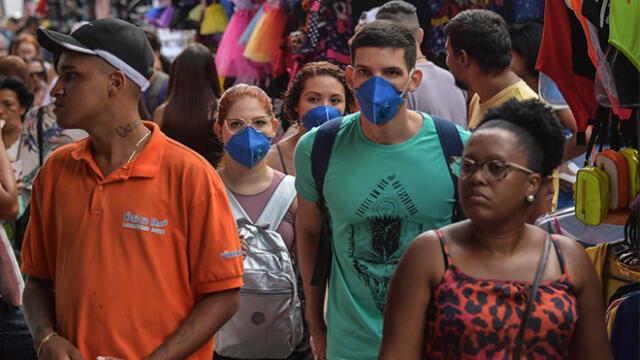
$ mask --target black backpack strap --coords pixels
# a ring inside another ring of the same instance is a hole
[[[452,156],[461,156],[463,151],[463,144],[456,126],[453,122],[438,117],[432,116],[433,121],[438,135],[445,159],[445,163],[448,165]],[[456,222],[462,220],[464,217],[459,202],[458,185],[458,179],[450,170],[449,173],[453,183],[455,204],[452,218],[452,222]]]
[[[39,157],[39,165],[42,166],[44,161],[44,146],[43,142],[44,132],[43,126],[44,118],[44,114],[46,110],[46,106],[41,106],[38,110],[36,117],[36,122],[37,142]]]
[[[313,274],[311,284],[317,286],[322,285],[329,275],[332,254],[331,241],[331,230],[328,217],[328,210],[326,206],[324,195],[324,182],[327,171],[332,150],[336,137],[342,121],[342,116],[328,121],[317,128],[311,154],[311,170],[319,197],[317,204],[321,211],[323,219],[322,232],[318,244]]]

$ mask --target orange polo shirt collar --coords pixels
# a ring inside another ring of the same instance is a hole
[[[82,160],[86,162],[92,170],[95,173],[106,182],[110,181],[124,180],[131,177],[152,178],[158,174],[165,146],[166,139],[164,139],[165,135],[160,132],[158,125],[152,122],[143,121],[143,125],[152,131],[150,139],[142,152],[135,157],[132,161],[124,165],[105,178],[94,160],[92,151],[91,140],[91,136],[83,140],[79,148],[71,153],[72,158],[76,160]]]

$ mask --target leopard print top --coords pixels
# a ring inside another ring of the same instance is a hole
[[[462,273],[453,263],[442,233],[438,231],[445,259],[446,268],[442,281],[435,291],[430,302],[427,318],[426,359],[511,359],[515,346],[515,341],[526,305],[531,283],[524,281],[495,280],[475,278]],[[566,271],[564,259],[556,240],[552,237],[553,242],[561,268],[562,274],[559,279],[552,282],[544,282],[540,284],[531,317],[524,335],[523,358],[565,359],[569,358],[570,342],[577,320],[576,300]]]

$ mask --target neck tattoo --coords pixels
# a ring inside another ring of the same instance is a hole
[[[151,131],[147,129],[147,131],[138,141],[134,150],[131,154],[127,161],[127,163],[131,162],[132,159],[137,155],[141,144],[148,138],[151,133]]]

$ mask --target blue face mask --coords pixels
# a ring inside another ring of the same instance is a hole
[[[339,110],[331,106],[325,105],[321,105],[323,106],[318,106],[310,110],[303,116],[302,121],[306,129],[310,130],[315,127],[322,125],[326,121],[342,116]]]
[[[232,137],[224,148],[234,160],[249,168],[252,168],[266,156],[271,147],[270,138],[259,132],[250,126],[248,126],[241,131],[233,135]]]
[[[399,107],[405,100],[403,96],[406,88],[399,92],[392,84],[383,78],[378,76],[373,76],[355,89],[355,95],[360,105],[361,111],[368,120],[375,125],[379,125],[388,121],[396,115]]]

